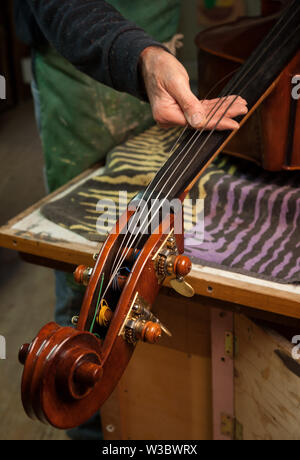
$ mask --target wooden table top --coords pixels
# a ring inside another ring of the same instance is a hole
[[[59,198],[70,191],[74,187],[100,170],[96,166],[82,174],[54,193],[48,196],[23,212],[0,228],[0,246],[15,250],[21,253],[30,255],[54,263],[67,264],[71,266],[83,264],[90,266],[94,265],[93,255],[101,249],[99,243],[92,242],[47,220],[40,212],[40,208],[46,203]],[[210,299],[214,299],[263,311],[300,319],[300,286],[281,284],[263,280],[231,272],[194,264],[189,279],[195,290],[196,294]]]

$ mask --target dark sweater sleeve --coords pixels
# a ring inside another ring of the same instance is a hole
[[[114,7],[102,0],[26,0],[38,23],[43,33],[47,39],[57,50],[62,55],[78,69],[98,81],[119,91],[126,92],[140,98],[146,99],[144,88],[139,74],[138,65],[140,53],[148,46],[163,46],[153,39],[134,23],[125,19]]]

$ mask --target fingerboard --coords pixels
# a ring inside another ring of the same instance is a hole
[[[238,95],[247,100],[249,111],[247,115],[236,118],[239,123],[243,124],[251,115],[272,86],[276,79],[295,55],[300,47],[300,0],[294,0],[285,10],[276,24],[252,55],[239,70],[223,90],[221,96],[233,94]],[[191,186],[195,180],[232,138],[234,133],[230,131],[204,131],[201,135],[194,129],[188,128],[176,149],[165,164],[159,171],[149,186],[149,190],[157,192],[171,200],[175,198],[182,197]]]

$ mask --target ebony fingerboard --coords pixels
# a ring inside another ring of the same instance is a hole
[[[253,54],[240,69],[219,96],[232,94],[239,95],[247,100],[249,111],[251,111],[297,52],[300,46],[300,0],[294,0],[284,12],[277,23]],[[161,196],[166,196],[170,199],[178,198],[188,187],[194,179],[206,166],[225,143],[231,139],[232,131],[205,131],[196,141],[188,142],[195,133],[195,129],[189,128],[178,146],[167,162],[157,174],[150,185],[150,190],[160,190]],[[244,116],[236,118],[240,123]]]

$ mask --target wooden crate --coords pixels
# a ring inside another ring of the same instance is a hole
[[[116,392],[101,410],[105,439],[186,440],[212,439],[212,431],[210,331],[210,314],[208,309],[204,306],[176,297],[176,301],[167,295],[160,295],[154,309],[158,316],[172,332],[173,338],[163,340],[160,346],[153,346],[145,344],[139,344],[133,358],[122,379]]]
[[[277,440],[300,439],[300,364],[292,358],[293,344],[273,330],[259,325],[242,314],[224,312],[224,318],[232,314],[235,343],[235,353],[231,356],[227,354],[224,330],[219,336],[222,347],[218,356],[211,356],[211,350],[217,350],[211,343],[214,317],[211,306],[201,297],[191,300],[161,294],[155,307],[156,314],[173,332],[172,340],[164,339],[160,346],[139,344],[133,358],[116,391],[102,409],[103,430],[106,439],[111,440],[121,439],[174,440],[203,440],[212,439]],[[228,382],[228,370],[232,369],[232,383]],[[212,362],[220,361],[220,367],[212,366]],[[232,366],[225,365],[232,359]],[[220,383],[212,386],[212,381]],[[212,367],[216,375],[212,376]]]
[[[235,388],[235,412],[236,418],[243,428],[243,440],[300,440],[300,364],[292,358],[292,351],[295,345],[271,329],[261,327],[242,315],[235,315],[235,333],[238,343],[237,355],[235,359],[235,374],[234,378]]]

